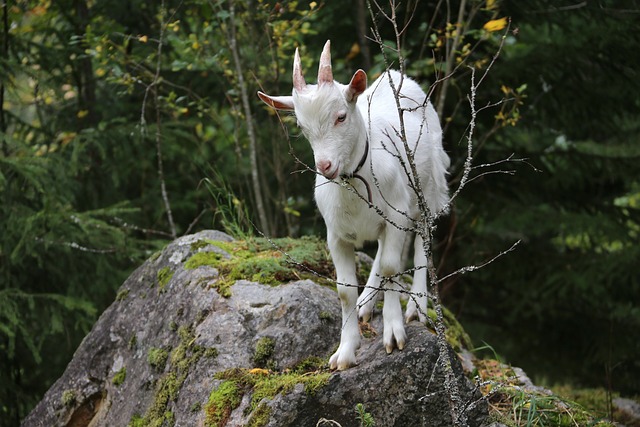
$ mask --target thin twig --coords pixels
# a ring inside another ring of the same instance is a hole
[[[161,81],[160,76],[164,35],[167,23],[164,19],[165,11],[165,2],[162,0],[161,7],[161,11],[160,34],[158,42],[156,64],[154,76],[152,81],[146,89],[143,99],[140,122],[142,130],[146,130],[146,122],[145,115],[148,96],[151,90],[155,106],[155,111],[156,127],[155,138],[157,162],[158,176],[160,181],[161,193],[166,212],[171,236],[174,240],[177,236],[176,227],[174,221],[165,181],[162,148],[161,115],[159,101],[158,87]]]

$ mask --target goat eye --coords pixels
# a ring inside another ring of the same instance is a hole
[[[336,120],[336,124],[339,123],[341,123],[345,121],[347,116],[346,113],[343,113],[338,116]]]

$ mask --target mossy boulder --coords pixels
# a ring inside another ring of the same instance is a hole
[[[449,426],[450,420],[435,336],[427,327],[416,322],[407,325],[409,340],[404,350],[387,355],[382,346],[380,315],[374,317],[358,354],[359,365],[344,372],[333,372],[327,369],[327,359],[339,343],[341,316],[340,302],[332,284],[333,271],[325,242],[316,238],[236,241],[218,231],[206,231],[177,239],[138,268],[122,286],[114,303],[106,310],[79,347],[62,377],[53,385],[22,426],[253,426],[315,426],[321,418],[332,419],[346,426],[357,425],[355,407],[359,403],[380,426]],[[486,414],[486,403],[464,374],[454,355],[453,365],[463,401],[468,402],[470,425],[481,425]],[[464,341],[464,334],[455,332],[456,342]]]

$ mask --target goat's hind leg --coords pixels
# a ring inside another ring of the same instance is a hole
[[[381,279],[379,274],[380,268],[380,262],[381,252],[379,249],[373,262],[370,275],[364,289],[358,298],[357,305],[359,318],[366,322],[370,320],[375,305],[380,295],[381,287]]]
[[[402,288],[398,283],[397,273],[401,270],[401,255],[405,234],[394,227],[388,227],[384,237],[381,240],[380,249],[380,273],[383,277],[384,293],[383,320],[383,343],[388,354],[396,347],[401,350],[405,347],[406,338],[400,301],[400,293]]]
[[[414,268],[415,268],[412,287],[407,306],[405,317],[407,323],[417,318],[422,323],[426,323],[427,301],[427,283],[428,261],[423,246],[423,240],[420,235],[416,235],[414,243]]]

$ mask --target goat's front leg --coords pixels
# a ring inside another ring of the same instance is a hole
[[[400,296],[401,287],[396,276],[401,271],[401,255],[405,236],[404,232],[399,230],[394,226],[387,224],[379,243],[380,268],[379,273],[383,276],[382,283],[385,288],[384,295],[383,318],[383,343],[388,354],[396,347],[401,350],[403,349],[406,341],[406,333],[404,327]]]
[[[355,261],[355,253],[354,246],[346,242],[329,232],[327,240],[334,265],[336,269],[338,294],[341,302],[342,312],[342,328],[339,349],[330,357],[330,365],[332,369],[344,370],[356,364],[355,352],[360,344],[360,334],[358,322],[358,314],[356,310],[356,303],[358,295]]]

